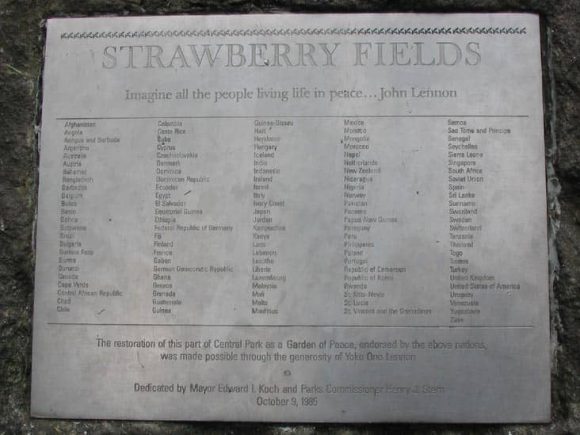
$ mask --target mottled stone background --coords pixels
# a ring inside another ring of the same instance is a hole
[[[512,434],[535,433],[580,433],[580,319],[579,315],[580,257],[580,83],[580,0],[535,1],[531,0],[382,0],[366,1],[344,0],[223,0],[0,0],[0,433],[139,433],[150,434],[173,433],[232,433],[239,432],[293,434],[325,433],[358,434],[391,432],[418,433],[499,433]],[[43,22],[48,17],[79,16],[284,12],[383,12],[388,11],[456,12],[473,11],[532,11],[541,14],[544,27],[544,87],[546,140],[551,241],[551,264],[554,282],[551,298],[552,348],[552,424],[540,425],[301,425],[96,421],[52,420],[30,419],[29,411],[34,254],[34,225],[36,204],[38,151],[37,144],[43,51]]]

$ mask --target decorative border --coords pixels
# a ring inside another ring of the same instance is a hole
[[[413,27],[393,27],[375,28],[294,28],[280,29],[268,28],[264,29],[204,30],[170,30],[148,31],[126,31],[80,32],[61,32],[61,39],[92,39],[145,38],[155,37],[160,38],[195,37],[234,37],[257,36],[309,36],[332,35],[474,35],[520,35],[528,33],[526,27]]]

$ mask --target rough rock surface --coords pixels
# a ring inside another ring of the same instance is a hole
[[[0,433],[140,433],[144,434],[245,432],[275,434],[344,433],[381,433],[387,431],[411,433],[580,433],[580,351],[576,348],[580,342],[580,108],[578,101],[580,93],[580,3],[576,0],[545,1],[535,0],[292,0],[84,0],[0,0]],[[177,423],[51,420],[31,419],[29,413],[31,354],[31,324],[33,289],[34,251],[33,237],[36,200],[37,139],[35,126],[38,122],[43,48],[43,20],[49,17],[64,16],[131,15],[275,12],[385,12],[390,11],[456,12],[461,11],[532,11],[542,15],[544,27],[544,88],[546,107],[546,137],[552,242],[551,262],[554,280],[551,317],[553,334],[552,404],[552,423],[544,425],[269,425],[210,423]]]

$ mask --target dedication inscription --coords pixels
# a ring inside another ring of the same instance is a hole
[[[524,14],[394,15],[284,15],[54,19],[48,21],[41,144],[32,383],[32,415],[46,417],[190,420],[514,422],[550,419],[547,249],[542,100],[538,17]]]

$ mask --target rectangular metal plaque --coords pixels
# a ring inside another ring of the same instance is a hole
[[[545,178],[539,25],[537,16],[524,14],[366,15],[278,15],[56,19],[48,21],[42,117],[32,380],[32,415],[42,417],[133,419],[362,422],[375,421],[486,422],[548,421],[550,414],[549,328]]]

